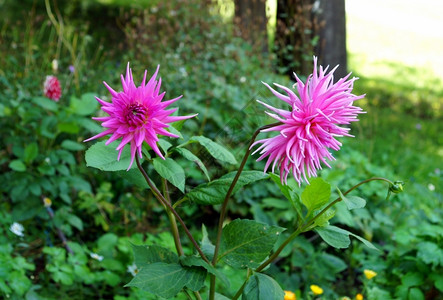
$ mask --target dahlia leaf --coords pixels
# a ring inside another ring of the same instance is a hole
[[[190,267],[195,267],[195,266],[204,268],[207,271],[212,274],[216,276],[217,276],[226,287],[229,288],[230,284],[228,279],[227,278],[223,273],[204,261],[202,258],[194,256],[182,256],[181,258],[180,256],[180,261],[183,266]]]
[[[350,241],[349,234],[347,231],[334,226],[329,226],[325,227],[319,227],[315,229],[315,230],[326,243],[335,248],[348,248],[350,244]]]
[[[141,188],[144,189],[148,189],[150,188],[142,174],[137,168],[133,168],[128,171],[124,170],[118,171],[116,173],[125,180],[129,182],[128,183],[136,185]]]
[[[158,143],[162,150],[166,153],[168,152],[166,151],[168,151],[171,146],[172,148],[172,144],[167,141],[163,139],[159,139]]]
[[[156,295],[157,296],[167,298],[172,298],[177,294],[188,284],[191,277],[188,271],[177,263],[173,263],[169,264],[160,262],[149,264],[145,264],[138,266],[140,270],[137,274],[126,286],[133,286]]]
[[[190,161],[194,162],[203,172],[209,181],[210,181],[210,178],[209,173],[207,169],[201,160],[195,155],[190,151],[184,148],[175,148],[174,150],[181,154],[183,157]]]
[[[247,300],[257,300],[280,299],[284,299],[284,292],[278,283],[274,279],[267,275],[259,273],[255,273],[254,275],[250,277],[245,287],[243,292],[242,299]]]
[[[202,233],[201,248],[203,253],[207,256],[209,260],[212,260],[215,248],[214,244],[210,241],[207,230],[204,224],[202,224]]]
[[[103,142],[98,142],[90,147],[85,154],[85,158],[87,166],[92,167],[99,169],[103,171],[115,171],[126,170],[131,160],[131,155],[130,150],[127,146],[123,150],[119,161],[117,160],[118,152],[114,150],[120,142],[116,141],[108,145],[105,145],[105,141],[101,141]],[[134,163],[132,168],[136,167]]]
[[[301,221],[305,220],[304,219],[302,213],[302,207],[301,207],[299,195],[294,191],[292,189],[289,185],[282,184],[281,181],[280,177],[275,174],[271,173],[269,175],[272,181],[277,185],[284,196],[291,202],[292,206],[296,212]]]
[[[167,158],[164,160],[160,158],[154,158],[153,161],[153,165],[158,174],[167,180],[181,191],[184,192],[185,186],[185,173],[182,167],[171,158]]]
[[[188,141],[193,142],[197,142],[201,144],[208,151],[211,156],[221,161],[226,162],[232,164],[236,164],[237,162],[233,154],[227,149],[221,145],[203,136],[194,136]]]
[[[328,202],[331,194],[331,188],[329,183],[320,178],[314,178],[301,194],[301,198],[302,202],[307,208],[309,212],[315,211],[324,205]]]
[[[280,233],[286,229],[276,226],[271,226],[251,220],[246,220],[238,219],[231,222],[224,227],[222,235],[219,260],[223,259],[227,264],[235,268],[257,268],[270,253],[280,234]]]
[[[362,198],[355,196],[344,196],[342,192],[341,192],[339,188],[337,188],[339,195],[342,200],[346,205],[348,209],[349,210],[361,208],[365,207],[366,203],[366,200]]]
[[[235,171],[225,175],[218,179],[198,186],[185,195],[187,198],[199,204],[208,205],[214,205],[222,203],[237,171]],[[253,182],[264,179],[269,176],[260,171],[243,171],[238,180],[233,190],[233,194],[239,190],[242,187]]]
[[[205,281],[207,274],[206,270],[204,268],[200,267],[185,267],[186,273],[187,271],[188,281],[185,285],[186,287],[195,292],[200,290],[201,289],[205,286]]]
[[[361,237],[353,233],[338,227],[329,225],[325,227],[318,227],[314,229],[326,243],[336,248],[345,248],[349,247],[350,241],[350,235],[358,239],[369,248],[374,250],[378,250],[372,243]]]
[[[148,246],[150,245],[136,245],[132,244],[132,248],[134,256],[134,261],[136,265],[139,269],[144,265],[150,264],[158,262],[169,263],[178,263],[178,257],[175,253],[170,250],[160,246],[154,245]]]

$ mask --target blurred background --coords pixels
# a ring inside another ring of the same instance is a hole
[[[156,299],[140,289],[122,287],[132,279],[134,269],[130,244],[156,243],[174,249],[172,237],[167,233],[167,219],[148,191],[130,183],[132,175],[116,172],[104,173],[85,166],[83,140],[101,131],[101,127],[89,119],[99,111],[94,96],[110,101],[102,80],[118,89],[120,76],[129,60],[137,82],[145,69],[152,73],[158,64],[168,100],[182,94],[184,98],[179,102],[180,114],[200,113],[198,118],[186,122],[182,129],[183,136],[204,135],[223,143],[240,159],[255,128],[272,122],[254,100],[259,99],[282,107],[260,82],[275,82],[288,86],[294,83],[293,71],[303,79],[312,72],[313,55],[317,55],[322,66],[341,66],[334,72],[337,79],[349,73],[360,78],[354,85],[354,94],[367,94],[358,104],[367,112],[352,127],[353,138],[342,139],[343,145],[332,168],[320,172],[323,178],[343,190],[373,175],[404,181],[405,192],[386,201],[386,187],[379,183],[369,184],[357,192],[368,201],[367,207],[349,212],[338,205],[334,222],[372,241],[381,251],[371,251],[356,243],[344,252],[329,248],[314,234],[302,235],[267,272],[273,275],[285,290],[294,291],[301,300],[309,296],[309,286],[314,283],[323,287],[325,300],[362,293],[370,299],[442,299],[443,279],[442,187],[443,183],[443,30],[443,2],[436,0],[415,1],[411,0],[231,0],[82,0],[0,0],[0,183],[0,296],[15,299]],[[289,228],[293,219],[288,213],[287,204],[270,181],[242,189],[231,206],[231,218],[248,218]],[[189,203],[182,207],[182,212],[198,237],[203,222],[212,238],[218,208],[202,207]],[[47,75],[54,75],[61,81],[62,95],[58,103],[43,97],[43,83]],[[187,173],[187,190],[205,181],[205,177],[188,161],[177,158]],[[207,161],[211,179],[236,168]],[[241,282],[238,271],[227,269],[233,290],[222,291],[228,298]],[[363,276],[363,269],[376,270],[377,276],[370,281]],[[250,158],[249,169],[261,170],[264,166]],[[10,227],[15,223],[23,224],[22,232]],[[64,234],[69,246],[63,245],[59,230]],[[173,199],[181,199],[180,191],[173,191]]]

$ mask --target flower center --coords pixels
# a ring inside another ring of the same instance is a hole
[[[147,123],[146,122],[148,118],[148,113],[147,115],[148,110],[142,105],[138,104],[130,104],[126,109],[125,118],[127,123],[131,126],[139,126],[145,123]]]

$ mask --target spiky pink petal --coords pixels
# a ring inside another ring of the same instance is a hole
[[[118,152],[118,161],[120,159],[122,152],[126,145],[130,146],[131,160],[128,169],[129,171],[137,154],[141,157],[143,141],[147,143],[160,158],[165,159],[157,145],[159,135],[171,137],[179,137],[167,131],[169,123],[194,117],[196,114],[188,116],[171,116],[177,109],[166,110],[167,107],[181,98],[181,96],[173,99],[162,102],[165,92],[160,94],[161,78],[157,82],[156,78],[159,71],[159,66],[146,84],[147,71],[145,71],[141,85],[137,87],[134,83],[132,73],[128,63],[125,76],[121,75],[121,80],[123,91],[117,92],[105,82],[103,83],[112,96],[111,102],[107,102],[97,97],[96,100],[102,105],[101,109],[110,116],[103,117],[94,117],[93,119],[100,122],[106,130],[84,141],[85,142],[105,136],[109,134],[111,135],[105,144],[107,145],[116,140],[122,139],[116,149]]]
[[[321,65],[317,69],[317,60],[315,56],[313,73],[309,76],[304,84],[295,73],[297,95],[290,88],[274,83],[288,95],[281,94],[267,84],[263,82],[276,97],[290,105],[289,111],[273,107],[260,101],[257,101],[274,113],[265,112],[270,116],[282,123],[261,131],[266,132],[278,131],[279,135],[257,141],[250,147],[261,144],[253,153],[259,152],[261,156],[256,160],[260,161],[267,158],[264,171],[266,172],[272,163],[272,173],[277,166],[280,170],[281,183],[287,183],[288,174],[292,173],[299,186],[303,180],[308,183],[308,178],[317,176],[317,170],[322,168],[321,163],[330,168],[328,161],[336,160],[328,149],[339,151],[341,144],[335,137],[351,136],[348,132],[350,128],[344,128],[337,125],[346,125],[356,121],[358,114],[364,113],[360,107],[353,106],[353,102],[364,97],[365,95],[357,96],[352,93],[353,83],[357,78],[348,79],[350,74],[334,83],[333,74],[337,67],[327,73],[328,67],[324,69]]]

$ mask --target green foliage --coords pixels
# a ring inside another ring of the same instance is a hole
[[[208,183],[202,184],[198,186],[185,195],[186,197],[192,201],[201,204],[209,205],[220,204],[222,203],[227,192],[237,172],[231,172],[219,178]],[[236,185],[233,190],[233,194],[241,188],[241,187],[259,180],[265,179],[267,175],[260,171],[244,171],[240,176]]]
[[[127,170],[129,166],[131,159],[130,149],[126,146],[123,150],[119,160],[117,160],[118,152],[114,149],[119,145],[119,141],[115,141],[109,145],[105,145],[105,141],[101,142],[98,142],[91,146],[86,152],[85,158],[87,166],[96,168],[103,171],[114,171]],[[134,165],[131,167],[135,167]]]
[[[223,230],[222,238],[221,242],[219,260],[223,259],[227,264],[235,268],[246,268],[244,267],[254,268],[258,267],[269,254],[278,238],[280,234],[284,229],[276,226],[270,226],[266,224],[260,223],[250,220],[245,220],[237,219],[228,224]]]
[[[289,185],[282,185],[278,175],[244,170],[232,194],[229,209],[235,220],[225,225],[219,263],[215,268],[198,257],[186,238],[182,239],[185,256],[173,254],[174,244],[163,209],[155,200],[136,166],[126,172],[131,159],[127,148],[117,163],[117,142],[107,146],[98,141],[87,150],[83,140],[104,130],[89,118],[100,113],[94,95],[110,102],[110,95],[99,82],[104,80],[115,87],[128,59],[137,74],[160,64],[167,99],[183,94],[180,114],[200,113],[196,120],[175,123],[169,130],[180,136],[178,140],[162,139],[158,143],[166,157],[165,161],[155,157],[148,147],[143,148],[144,167],[156,185],[163,188],[162,176],[178,189],[169,189],[173,204],[187,191],[186,198],[177,208],[210,260],[214,250],[216,213],[235,175],[235,169],[252,133],[269,120],[255,104],[257,98],[273,102],[269,92],[258,85],[260,81],[289,84],[289,79],[274,75],[268,57],[254,52],[250,45],[231,35],[232,29],[199,1],[138,1],[136,11],[127,6],[117,10],[118,1],[106,6],[96,1],[58,3],[64,28],[61,34],[48,19],[43,2],[22,4],[6,3],[1,13],[0,58],[0,131],[2,138],[0,164],[0,297],[16,299],[57,299],[74,298],[155,299],[156,295],[184,299],[180,291],[200,291],[205,299],[208,274],[217,276],[217,299],[230,299],[249,275],[243,294],[244,299],[265,299],[282,298],[282,289],[295,291],[300,298],[309,295],[309,284],[320,284],[327,300],[363,292],[368,299],[420,299],[443,292],[441,210],[443,176],[437,162],[441,161],[441,83],[432,77],[424,86],[416,87],[416,78],[422,78],[423,72],[398,66],[392,80],[361,75],[355,84],[356,94],[367,93],[367,99],[360,102],[368,113],[351,128],[356,138],[346,140],[331,169],[326,169],[305,189],[289,179]],[[278,260],[260,273],[245,270],[257,268],[297,229],[339,196],[342,200],[316,219],[280,253]],[[394,195],[386,202],[386,186],[372,182],[345,196],[343,192],[362,180],[374,176],[405,180],[405,194]],[[44,76],[53,72],[62,81],[63,95],[58,103],[41,96],[41,86]],[[25,227],[24,237],[15,236],[9,228],[13,222],[21,222]],[[263,164],[249,158],[245,170],[262,170]],[[362,274],[363,269],[374,269],[378,275],[369,281]],[[59,237],[58,230],[65,234],[73,254],[68,252]],[[51,198],[52,206],[46,209],[41,202],[44,197]],[[137,274],[133,279],[128,271],[134,260]],[[51,60],[58,59],[59,69],[51,72]],[[69,64],[76,68],[73,74],[68,69]]]
[[[153,158],[153,164],[154,168],[158,173],[162,177],[166,179],[175,186],[181,191],[184,192],[185,186],[185,173],[182,167],[172,159],[168,158],[164,160],[160,158]]]
[[[318,209],[324,205],[329,201],[331,193],[330,190],[330,185],[320,178],[316,178],[311,180],[309,185],[305,188],[301,196],[302,203],[305,205],[308,210],[308,214]]]
[[[229,163],[232,164],[236,164],[237,162],[234,156],[224,147],[203,136],[195,136],[190,138],[189,142],[197,142],[204,146],[211,156],[223,162]]]
[[[250,277],[246,285],[244,290],[242,299],[249,300],[255,300],[278,299],[282,299],[284,296],[284,292],[276,281],[270,277],[264,274],[257,273]]]

